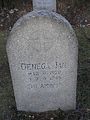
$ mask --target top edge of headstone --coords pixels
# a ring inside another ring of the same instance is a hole
[[[43,10],[41,9],[52,11],[56,11],[56,0],[33,0],[33,10]]]
[[[24,21],[28,21],[32,18],[39,17],[49,17],[57,21],[57,22],[61,22],[65,24],[67,26],[68,26],[71,31],[73,31],[71,24],[61,15],[57,13],[52,11],[50,12],[47,10],[41,10],[35,11],[35,10],[31,12],[30,12],[27,14],[19,18],[17,21],[14,25],[11,31],[12,32],[17,29],[19,28],[17,27],[19,27],[24,23],[26,22]]]

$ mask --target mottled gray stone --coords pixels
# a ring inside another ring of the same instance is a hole
[[[51,11],[56,11],[56,0],[33,0],[33,8],[34,10],[38,10],[45,9]]]
[[[41,11],[34,11],[22,17],[17,21],[12,30],[8,39],[7,46],[7,51],[10,68],[12,78],[15,97],[17,108],[19,110],[28,111],[41,112],[51,110],[55,110],[59,108],[63,110],[68,110],[75,109],[76,105],[76,93],[77,71],[77,66],[78,52],[77,41],[76,36],[71,26],[65,18],[58,14],[53,12],[49,12],[44,10],[39,10]]]

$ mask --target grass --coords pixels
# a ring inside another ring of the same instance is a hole
[[[6,46],[6,36],[5,32],[0,32],[0,120],[4,120],[4,117],[6,113],[7,110],[8,112],[8,108],[9,108],[11,104],[12,106],[14,102],[15,105],[14,98],[13,95],[14,97],[12,90],[13,92],[12,86],[10,74],[8,65],[6,53],[6,48],[5,50]]]
[[[90,120],[90,116],[89,112],[85,113],[84,111],[80,111],[80,109],[84,109],[87,110],[87,108],[90,112],[90,86],[89,88],[90,82],[90,46],[90,37],[89,39],[90,28],[79,28],[75,29],[78,38],[79,46],[79,58],[78,75],[77,93],[77,104],[78,112],[77,110],[75,111],[64,112],[59,109],[60,110],[47,112],[41,114],[41,113],[34,114],[36,113],[17,112],[15,102],[12,85],[9,68],[7,60],[5,45],[6,47],[6,34],[4,30],[4,32],[0,32],[0,120],[49,120],[52,118],[54,118],[54,120],[64,120],[65,117],[66,119],[67,120],[79,120],[80,116],[82,117],[82,114],[86,115],[81,120]]]
[[[90,78],[90,40],[88,35],[90,32],[90,28],[78,28],[80,29],[76,29],[76,33],[78,38],[79,46],[79,60],[78,75],[78,87],[77,94],[78,92],[77,96],[78,94],[77,98],[78,104],[80,101],[81,106],[85,108],[90,108],[90,89],[89,84],[90,86],[90,80],[89,82]]]

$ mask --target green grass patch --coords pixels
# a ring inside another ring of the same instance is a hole
[[[78,37],[79,49],[79,57],[78,72],[78,80],[77,95],[77,102],[79,105],[79,102],[81,106],[85,108],[90,108],[90,86],[89,88],[90,84],[90,41],[89,34],[90,36],[89,32],[90,34],[90,28],[78,28],[80,29],[76,29],[77,39]]]
[[[6,32],[0,32],[0,120],[5,120],[5,117],[9,118],[8,117],[8,115],[10,106],[16,105],[15,104],[15,102],[13,92],[12,84],[10,74],[9,68],[7,60],[6,49]]]
[[[4,36],[6,36],[5,32],[0,32],[0,64],[2,64],[6,63],[6,48],[5,50],[6,42],[6,37]]]

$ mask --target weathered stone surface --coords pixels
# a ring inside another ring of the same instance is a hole
[[[66,19],[56,13],[52,12],[48,13],[50,12],[42,10],[40,11],[34,11],[24,16],[20,19],[17,22],[14,26],[9,37],[7,44],[7,51],[9,62],[11,73],[13,84],[15,96],[18,111],[19,110],[41,112],[51,110],[55,110],[59,108],[63,109],[64,110],[75,109],[76,105],[76,92],[77,70],[77,59],[78,53],[77,42],[75,34],[71,26]]]
[[[51,11],[56,11],[56,0],[33,0],[33,9],[39,10],[44,9]]]

